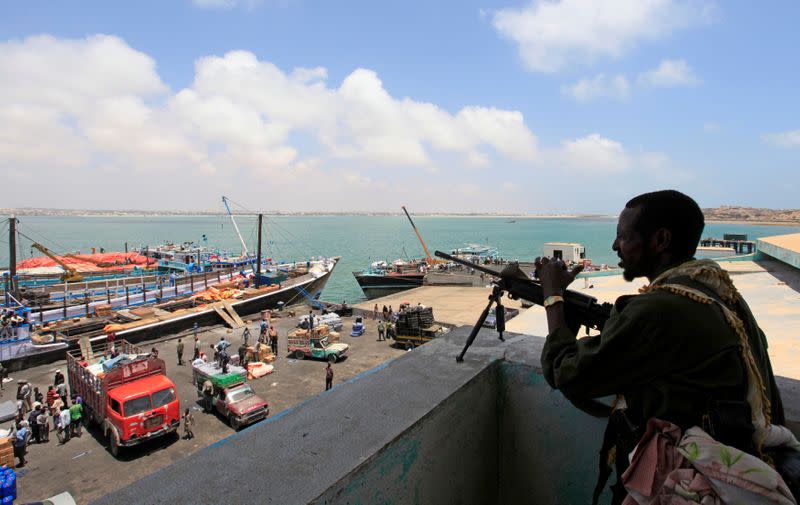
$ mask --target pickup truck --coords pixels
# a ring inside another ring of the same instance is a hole
[[[111,455],[118,456],[121,449],[176,432],[181,420],[180,404],[175,385],[166,375],[166,366],[164,361],[121,339],[115,343],[115,349],[120,355],[112,360],[110,345],[105,342],[87,348],[67,351],[67,368],[71,392],[83,398],[84,415],[89,421],[99,424],[104,435],[109,438]]]
[[[312,338],[299,336],[297,337],[288,337],[288,352],[297,359],[301,360],[308,356],[314,358],[325,359],[332,363],[336,362],[349,350],[349,345],[344,343],[329,343],[328,337]]]
[[[228,374],[216,373],[209,370],[214,364],[205,364],[201,366],[193,366],[193,378],[196,385],[198,397],[203,397],[203,383],[209,379],[214,387],[212,403],[214,409],[227,420],[234,430],[238,430],[243,426],[257,422],[269,416],[269,406],[267,402],[255,393],[249,384],[244,381],[246,375],[238,372],[239,367],[229,367],[233,369]]]
[[[484,327],[495,328],[497,324],[496,315],[496,307],[492,307],[483,324]],[[505,314],[505,321],[507,321],[519,314],[519,310],[515,308],[507,307],[504,306]]]

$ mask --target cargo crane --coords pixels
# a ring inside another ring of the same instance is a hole
[[[447,261],[434,259],[432,258],[426,245],[419,231],[415,225],[408,212],[405,206],[401,206],[402,210],[403,210],[416,234],[418,239],[422,246],[426,256],[426,264],[431,265],[443,263],[447,263]]]
[[[84,280],[82,275],[73,268],[69,266],[58,256],[44,246],[36,242],[32,242],[31,247],[35,248],[61,266],[64,271],[60,279],[65,282],[79,282]]]

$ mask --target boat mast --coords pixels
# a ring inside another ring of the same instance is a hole
[[[17,266],[16,261],[16,241],[17,237],[16,224],[16,216],[9,217],[9,260],[10,258],[9,272],[12,296],[17,296],[16,287]]]
[[[233,216],[230,208],[228,204],[228,198],[222,195],[222,201],[226,208],[235,229],[235,230],[243,248],[244,253],[245,257],[249,255],[245,242],[242,237],[237,224]]]
[[[259,213],[258,216],[258,239],[257,256],[257,260],[255,272],[255,287],[260,288],[261,265],[262,257],[262,226],[263,214]]]
[[[415,225],[408,212],[405,206],[401,206],[402,209],[407,217],[413,228],[418,238],[418,239],[422,246],[426,255],[426,262],[429,264],[436,263],[436,261],[432,258],[426,245],[423,240],[419,231]]]

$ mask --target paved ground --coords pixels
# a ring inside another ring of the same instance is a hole
[[[191,380],[191,367],[176,365],[176,342],[174,338],[155,345],[168,367],[168,375],[176,385],[182,407],[193,405],[196,423],[194,439],[189,441],[175,438],[156,440],[131,449],[117,460],[107,451],[107,443],[96,429],[85,430],[82,437],[73,439],[61,447],[53,432],[49,443],[29,446],[27,467],[18,470],[18,500],[22,503],[41,499],[66,491],[71,492],[79,503],[86,503],[152,473],[233,433],[222,418],[201,412]],[[286,333],[295,326],[296,319],[275,319],[279,331],[279,358],[275,363],[275,373],[250,382],[256,392],[270,403],[271,416],[323,391],[326,361],[307,360],[299,361],[286,357]],[[339,340],[352,346],[347,358],[334,365],[334,387],[404,352],[391,346],[389,342],[377,342],[377,322],[366,320],[366,333],[360,337],[349,337],[353,318],[345,318]],[[64,361],[26,370],[11,375],[14,379],[25,378],[45,392],[56,368],[66,369]],[[238,348],[242,330],[232,331],[219,327],[200,334],[204,349],[224,335]],[[183,338],[187,349],[185,358],[191,357],[191,335]],[[259,334],[256,321],[248,324],[253,335]],[[8,382],[3,399],[14,397]]]

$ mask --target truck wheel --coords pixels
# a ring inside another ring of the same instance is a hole
[[[295,360],[296,359],[301,360],[305,358],[305,355],[303,351],[301,350],[296,350],[294,353]]]
[[[336,354],[330,354],[328,357],[328,361],[331,363],[336,363],[338,360],[338,355]]]
[[[236,431],[240,430],[241,424],[236,419],[233,415],[229,415],[228,418],[230,426]]]
[[[115,458],[119,456],[120,448],[119,440],[119,436],[116,429],[110,429],[108,434],[109,436],[109,440],[110,444],[109,449],[111,453]]]

